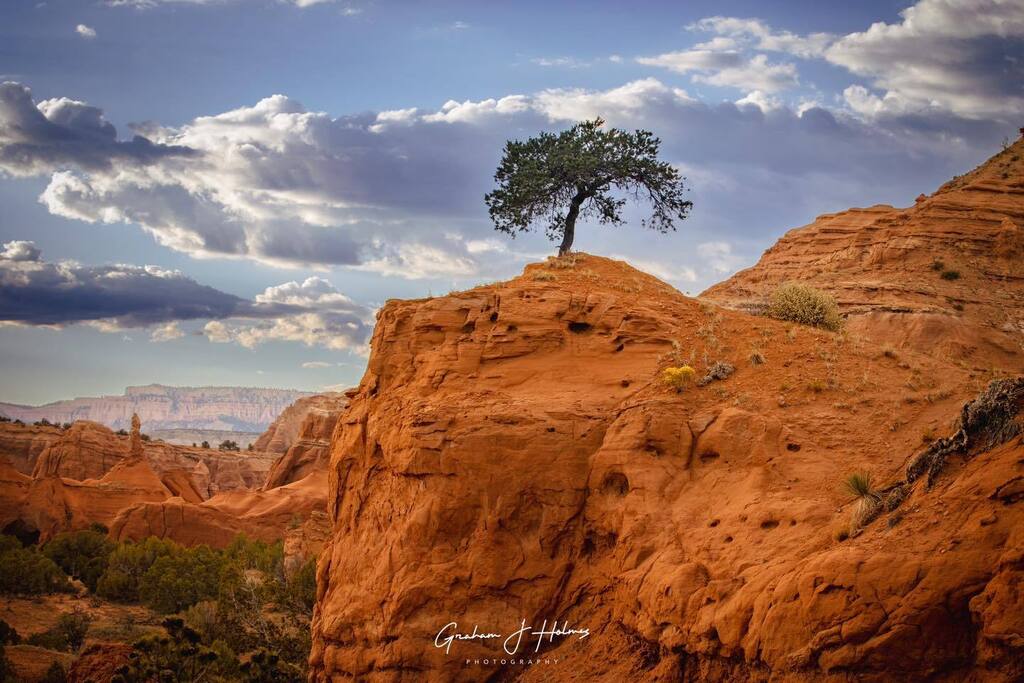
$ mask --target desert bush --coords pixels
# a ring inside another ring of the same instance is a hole
[[[778,287],[772,294],[769,302],[768,311],[769,316],[781,320],[837,331],[841,326],[841,319],[835,299],[830,295],[806,284],[796,283],[787,283]]]
[[[951,281],[960,279],[961,275],[960,275],[959,271],[953,270],[946,270],[941,273],[941,278],[945,280]]]
[[[218,445],[218,449],[222,451],[239,451],[240,449],[236,441],[232,440],[224,440]]]
[[[50,558],[68,575],[79,580],[88,587],[90,591],[95,592],[99,580],[106,569],[109,556],[116,546],[107,538],[105,533],[94,529],[73,532],[66,532],[58,534],[43,547],[43,554]]]
[[[936,259],[931,265],[931,270],[938,272],[945,270],[945,264],[943,260]]]
[[[316,596],[316,557],[308,560],[286,580],[281,588],[281,592],[279,600],[282,606],[296,613],[306,615],[311,617]]]
[[[24,548],[15,540],[16,547],[10,547],[10,541],[4,540],[5,550],[0,551],[0,593],[34,595],[59,592],[72,592],[72,586],[67,576],[54,562],[34,548]]]
[[[52,627],[44,631],[30,635],[25,641],[29,644],[54,650],[75,652],[82,646],[92,620],[89,615],[81,611],[61,615],[56,624]]]
[[[692,383],[696,373],[694,369],[688,365],[676,367],[669,367],[664,370],[661,378],[663,383],[679,392],[683,391],[685,387]]]
[[[756,366],[764,364],[766,361],[766,359],[762,352],[756,349],[752,349],[750,353],[748,359],[751,364]]]

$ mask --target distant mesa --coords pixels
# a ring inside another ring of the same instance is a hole
[[[299,399],[313,394],[296,390],[243,387],[175,387],[157,384],[127,387],[123,396],[83,397],[36,406],[0,403],[0,415],[32,423],[44,419],[59,424],[81,420],[97,422],[115,430],[130,429],[132,414],[137,414],[149,433],[158,430],[212,430],[259,433],[267,429],[283,410]]]

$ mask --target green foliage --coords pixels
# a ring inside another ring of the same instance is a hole
[[[59,533],[43,547],[43,553],[52,560],[68,575],[81,581],[92,591],[96,591],[98,581],[106,569],[109,556],[116,546],[106,537],[106,533],[93,529],[80,531]]]
[[[604,122],[599,118],[580,123],[558,134],[544,132],[525,141],[508,141],[494,178],[498,187],[484,197],[495,229],[513,236],[531,230],[535,222],[545,223],[547,236],[554,241],[561,239],[560,254],[567,253],[572,244],[575,222],[578,217],[593,218],[602,224],[623,224],[621,211],[627,200],[622,195],[638,199],[642,196],[650,202],[653,215],[642,224],[663,234],[674,229],[674,221],[686,219],[693,202],[684,199],[685,180],[671,164],[657,160],[660,142],[650,131],[637,130],[632,133],[617,129],[603,129]]]
[[[236,441],[232,440],[224,440],[218,445],[218,449],[222,451],[240,451],[240,448]]]
[[[92,620],[89,615],[81,611],[61,615],[56,624],[45,631],[33,634],[25,640],[28,644],[60,651],[77,651],[82,645]]]
[[[175,548],[169,553],[158,557],[143,575],[139,583],[139,598],[148,606],[158,612],[173,613],[184,609],[202,600],[216,597],[222,564],[221,554],[204,545],[193,548]]]
[[[849,475],[844,481],[844,487],[850,494],[859,499],[870,497],[877,497],[877,493],[873,486],[871,475],[865,472],[858,472]]]
[[[191,683],[195,681],[215,681],[238,680],[238,661],[234,653],[224,645],[212,646],[204,645],[199,633],[185,625],[181,619],[169,618],[163,624],[166,633],[146,637],[134,643],[129,663],[117,670],[111,681],[115,683],[149,683],[154,680],[163,683]]]
[[[310,558],[284,582],[281,592],[280,601],[282,606],[296,613],[307,615],[311,617],[316,598],[316,575],[317,567],[316,558]]]
[[[122,602],[136,602],[140,601],[139,588],[143,577],[158,558],[171,554],[179,546],[171,541],[150,537],[139,543],[126,542],[121,544],[108,556],[107,567],[97,583],[96,594],[109,599]]]
[[[796,283],[786,283],[777,288],[773,293],[769,302],[768,313],[773,318],[822,328],[835,331],[841,327],[841,319],[835,299],[830,295],[806,284]]]
[[[252,655],[248,661],[240,667],[245,680],[251,683],[299,683],[306,679],[301,669],[282,660],[277,653],[262,649]]]
[[[73,589],[68,578],[54,562],[34,548],[22,548],[16,540],[4,535],[0,551],[0,593],[32,595],[59,592],[69,592]]]

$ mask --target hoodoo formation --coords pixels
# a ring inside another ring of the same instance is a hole
[[[1000,378],[1022,370],[1019,234],[1024,224],[1024,150],[1020,142],[906,210],[879,207],[834,214],[788,234],[755,265],[695,300],[622,262],[581,254],[530,266],[518,278],[436,298],[388,302],[378,314],[367,371],[334,432],[329,465],[331,537],[320,559],[311,661],[311,680],[610,680],[765,681],[1018,680],[1024,676],[1024,561],[1020,381]],[[777,284],[799,279],[834,292],[847,319],[837,333],[758,316]],[[463,634],[556,623],[590,633],[544,642],[545,667],[501,668],[502,640],[466,639],[435,648],[437,636],[452,621]],[[687,365],[710,379],[675,390],[661,381],[666,368]],[[860,481],[865,491],[857,501],[842,486]]]

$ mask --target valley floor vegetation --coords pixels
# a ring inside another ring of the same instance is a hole
[[[315,558],[286,573],[282,542],[268,543],[239,536],[225,549],[214,549],[204,545],[188,548],[154,536],[138,542],[112,542],[102,526],[61,534],[40,546],[25,546],[13,536],[0,535],[0,593],[8,597],[43,596],[58,593],[79,593],[98,606],[109,603],[142,606],[162,617],[161,627],[129,640],[132,651],[128,663],[118,669],[113,680],[125,683],[148,681],[305,681],[306,660],[310,647],[309,625],[316,592]],[[92,618],[88,609],[76,608],[74,612],[61,615],[54,626],[36,633],[22,634],[0,619],[0,683],[16,680],[3,647],[24,644],[58,652],[77,653],[91,635]],[[66,673],[56,660],[47,674],[46,681],[63,681]]]

